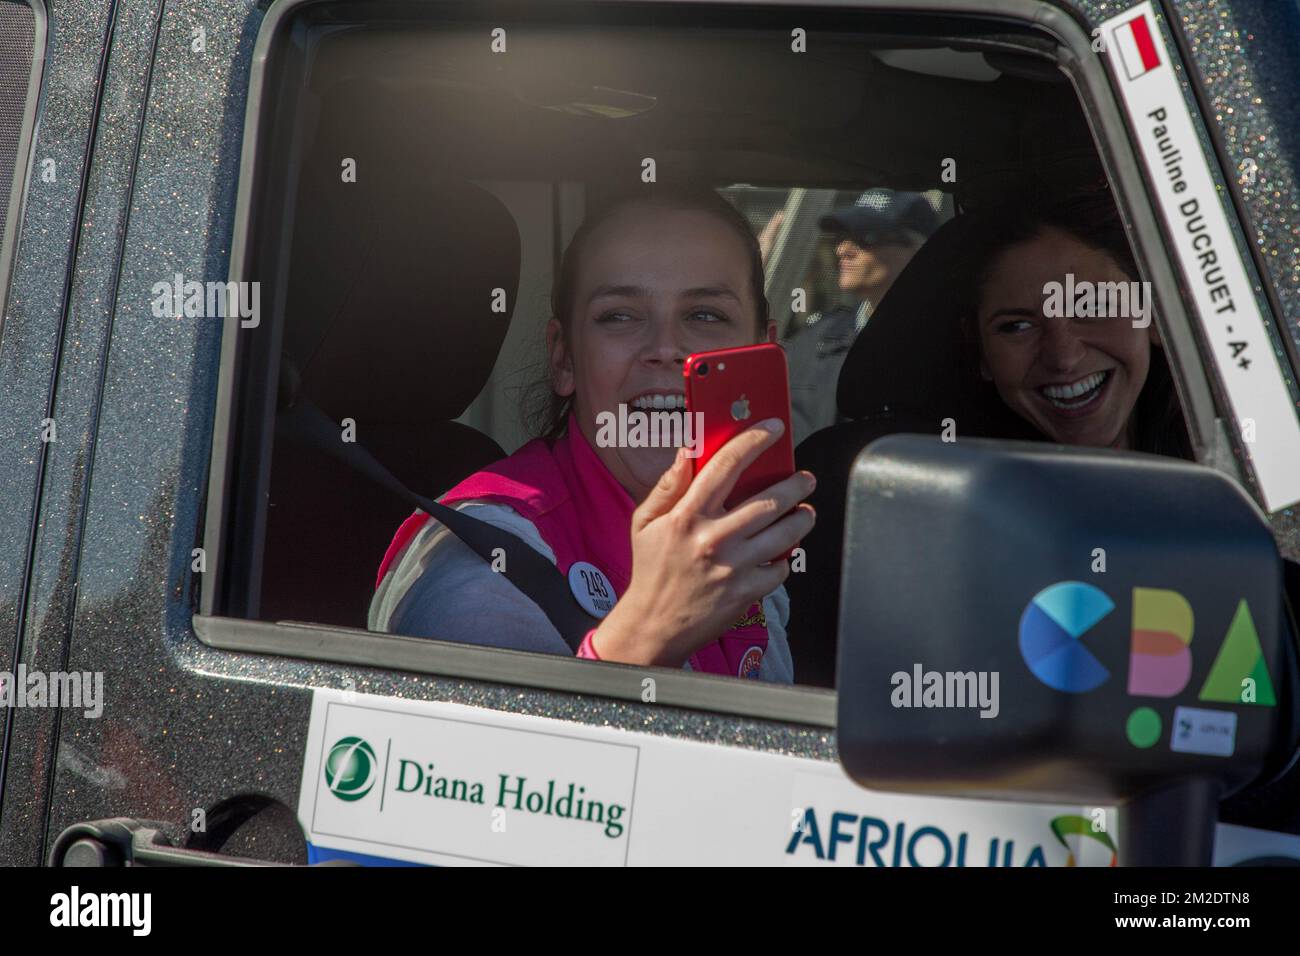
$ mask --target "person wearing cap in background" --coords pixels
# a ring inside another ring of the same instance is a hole
[[[842,208],[822,217],[819,226],[837,237],[838,284],[841,292],[853,296],[855,303],[812,315],[795,325],[784,343],[789,366],[794,436],[796,442],[839,419],[836,401],[836,388],[840,369],[854,340],[899,273],[940,223],[934,207],[924,195],[876,188],[863,193],[853,206]]]

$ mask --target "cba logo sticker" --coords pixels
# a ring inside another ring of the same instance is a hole
[[[1096,587],[1078,582],[1060,582],[1037,593],[1022,614],[1019,632],[1020,651],[1026,664],[1038,680],[1055,690],[1068,693],[1083,693],[1096,689],[1109,678],[1109,672],[1084,646],[1080,639],[1115,607],[1113,601]]]
[[[339,740],[331,749],[325,762],[324,773],[329,790],[336,796],[345,801],[356,801],[365,796],[373,787],[377,770],[377,759],[374,751],[368,743],[359,737],[346,737]]]
[[[760,647],[754,646],[746,650],[738,667],[737,676],[743,678],[758,679],[763,655],[763,651]]]
[[[1040,682],[1062,693],[1081,694],[1096,690],[1111,676],[1082,640],[1116,607],[1111,598],[1095,586],[1075,581],[1054,583],[1036,594],[1022,614],[1019,626],[1019,650],[1028,668]],[[1129,666],[1127,689],[1129,696],[1171,698],[1184,692],[1193,672],[1192,645],[1195,621],[1192,607],[1182,594],[1172,590],[1134,587],[1132,593]],[[1247,602],[1243,599],[1239,602],[1198,696],[1200,701],[1272,707],[1277,703],[1265,658]],[[1164,733],[1161,715],[1150,707],[1139,707],[1130,714],[1125,731],[1131,743],[1140,749],[1154,746]],[[1173,748],[1229,756],[1233,746],[1215,743],[1212,750]],[[1226,728],[1226,712],[1221,713],[1218,722]],[[1222,736],[1222,727],[1206,727]]]

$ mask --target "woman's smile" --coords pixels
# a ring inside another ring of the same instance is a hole
[[[1114,369],[1107,369],[1088,374],[1072,382],[1053,384],[1038,387],[1037,391],[1044,401],[1052,406],[1053,413],[1063,418],[1078,418],[1095,412],[1105,400],[1108,387],[1113,380]]]
[[[626,402],[629,407],[641,411],[683,411],[686,405],[684,391],[680,390],[666,390],[653,390],[642,392]]]

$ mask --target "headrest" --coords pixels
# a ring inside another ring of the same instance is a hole
[[[958,216],[943,224],[908,262],[854,342],[841,369],[837,390],[839,412],[853,420],[887,413],[932,421],[937,431],[942,418],[954,417],[959,433],[989,437],[1037,437],[1038,432],[1004,406],[992,385],[980,379],[977,369],[967,356],[960,327],[961,306],[954,288],[957,265],[964,254],[972,217]]]
[[[520,240],[516,222],[500,201],[480,187],[418,169],[362,167],[355,182],[340,182],[340,166],[322,163],[306,167],[295,211],[295,241],[288,280],[283,348],[287,361],[301,370],[301,392],[331,414],[391,423],[450,420],[462,414],[488,380],[507,331],[517,294],[520,266]],[[504,311],[493,311],[495,289],[504,290]]]

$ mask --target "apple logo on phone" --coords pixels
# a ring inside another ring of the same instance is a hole
[[[750,416],[749,402],[743,393],[731,406],[731,415],[734,421],[742,421],[748,419]]]

